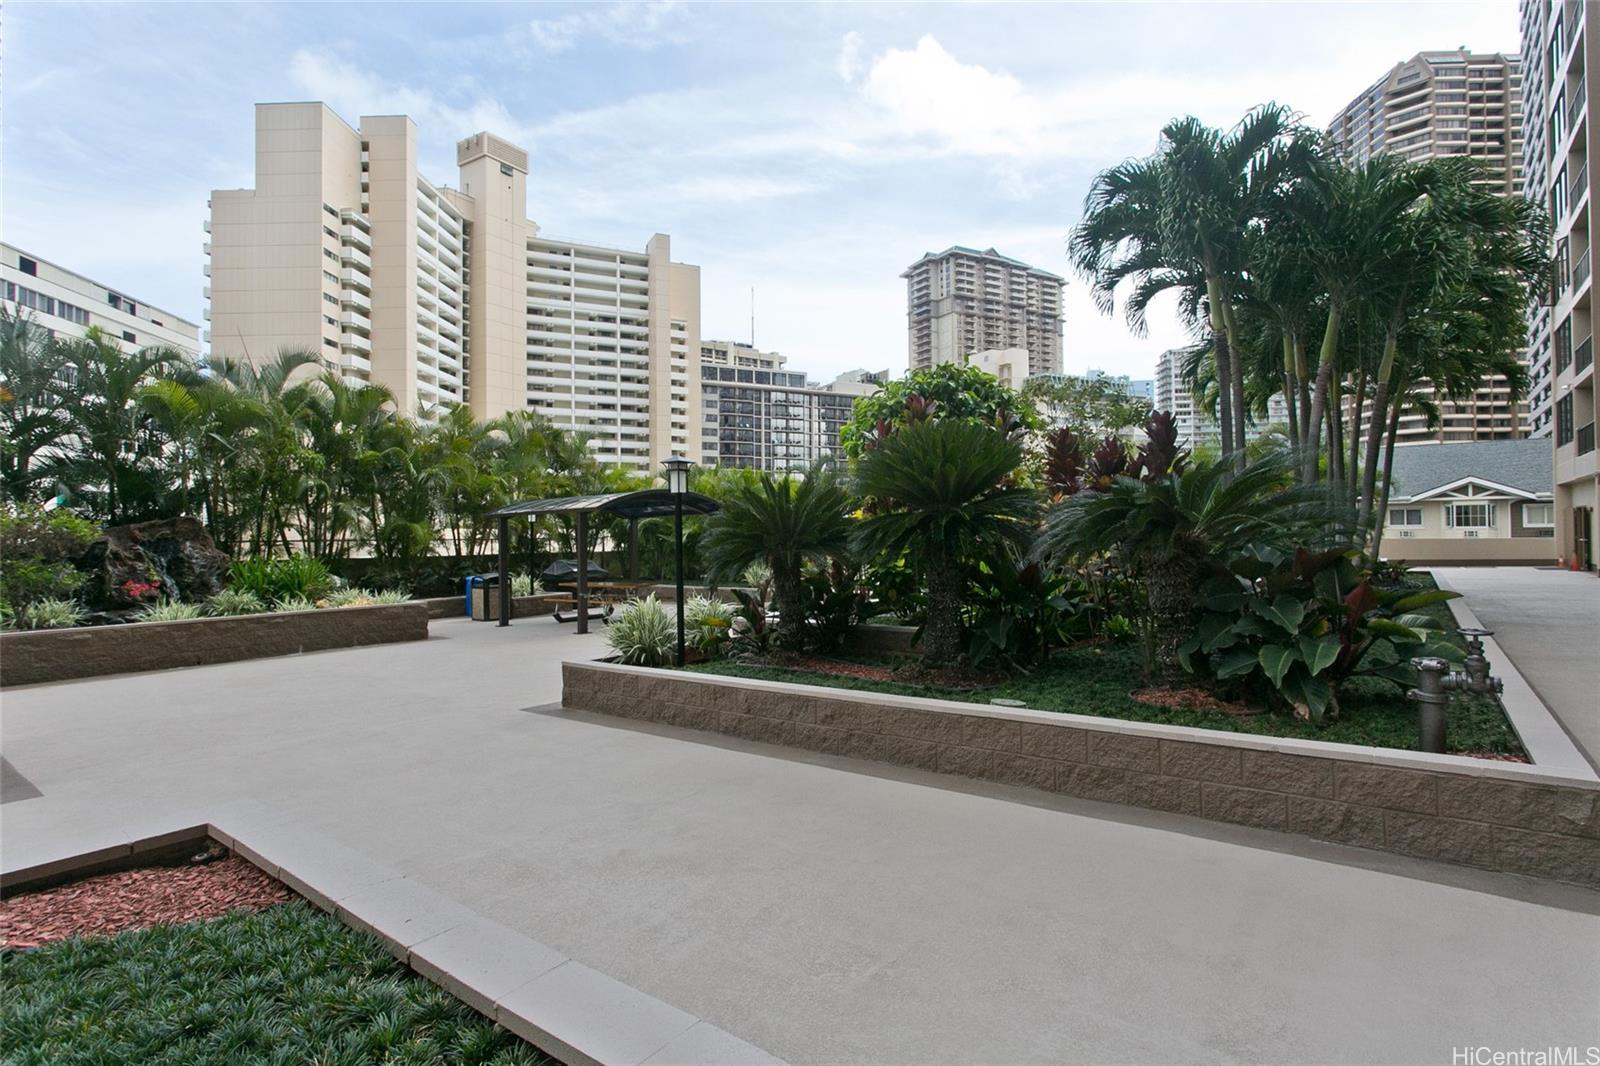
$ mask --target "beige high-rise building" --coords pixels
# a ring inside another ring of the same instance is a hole
[[[1358,164],[1380,153],[1393,153],[1415,160],[1460,156],[1474,160],[1484,167],[1483,185],[1508,196],[1523,193],[1522,140],[1522,57],[1513,53],[1476,53],[1463,50],[1422,52],[1398,64],[1345,107],[1327,128],[1330,139],[1345,157]],[[1403,414],[1397,437],[1403,443],[1517,438],[1526,434],[1530,426],[1528,404],[1513,400],[1508,381],[1493,375],[1468,400],[1456,401],[1437,396],[1438,426],[1429,427],[1424,415]]]
[[[209,339],[212,354],[264,361],[281,349],[310,349],[346,379],[384,384],[394,392],[402,410],[428,417],[447,405],[466,404],[479,419],[529,409],[591,437],[591,448],[600,461],[650,471],[667,455],[699,453],[699,268],[671,261],[669,238],[657,233],[640,252],[545,237],[527,215],[527,151],[484,131],[457,142],[459,189],[436,185],[419,173],[416,125],[406,116],[364,117],[352,128],[321,102],[256,105],[256,187],[212,193],[207,251]]]
[[[992,248],[983,251],[954,245],[940,253],[927,253],[901,275],[907,280],[909,351],[909,367],[914,370],[947,363],[963,363],[975,352],[1026,349],[1029,373],[1059,373],[1062,363],[1062,291],[1065,281],[1059,276],[1002,255]]]
[[[1546,206],[1554,225],[1555,276],[1548,297],[1530,309],[1530,351],[1536,353],[1532,374],[1534,393],[1550,414],[1541,431],[1552,435],[1554,527],[1552,557],[1563,564],[1596,569],[1600,528],[1600,455],[1596,442],[1596,424],[1600,417],[1594,360],[1593,249],[1600,232],[1592,206],[1600,173],[1592,164],[1599,150],[1586,72],[1600,64],[1600,14],[1591,20],[1587,3],[1524,0],[1521,5],[1522,50],[1531,59],[1526,81],[1529,122],[1527,195]]]

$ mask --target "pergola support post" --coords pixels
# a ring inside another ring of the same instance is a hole
[[[579,635],[588,633],[589,609],[587,523],[587,512],[579,511],[575,514],[577,578],[576,583],[577,614],[576,631]]]
[[[629,518],[629,548],[628,581],[637,581],[639,568],[639,518]]]
[[[509,517],[501,516],[498,523],[498,594],[499,610],[498,625],[502,627],[510,625],[511,607],[509,561],[510,546],[509,541]]]

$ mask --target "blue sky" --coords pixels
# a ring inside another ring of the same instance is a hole
[[[906,357],[902,269],[924,252],[957,243],[991,247],[1065,275],[1064,240],[1095,171],[1152,149],[1160,124],[1181,112],[1229,125],[1254,103],[1277,98],[1318,124],[1398,61],[1426,48],[1516,49],[1516,3],[1001,4],[895,5],[708,4],[390,5],[98,5],[9,2],[6,6],[1,221],[6,240],[184,316],[199,321],[207,192],[251,184],[255,101],[324,99],[345,117],[406,112],[418,121],[424,171],[436,183],[455,184],[454,141],[485,127],[530,149],[529,214],[549,234],[638,248],[656,231],[672,234],[674,258],[702,265],[704,335],[748,340],[750,289],[756,289],[756,341],[820,378],[855,367],[903,369]],[[1066,368],[1148,374],[1160,350],[1185,339],[1169,315],[1155,314],[1148,338],[1099,313],[1073,278],[1065,328]]]

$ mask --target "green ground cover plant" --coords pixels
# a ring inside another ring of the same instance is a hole
[[[338,1064],[481,1064],[485,1066],[541,1066],[555,1061],[472,1011],[442,989],[413,974],[389,955],[378,941],[299,901],[257,912],[239,912],[211,921],[136,930],[110,937],[73,938],[30,951],[0,951],[0,1039],[7,1063],[89,1066],[119,1063],[188,1066],[199,1063]]]
[[[1113,645],[1082,645],[1056,652],[1042,669],[986,686],[964,689],[847,677],[817,671],[723,660],[692,666],[687,669],[712,674],[981,703],[996,699],[1020,700],[1031,709],[1216,730],[1412,750],[1418,745],[1415,711],[1388,680],[1358,676],[1346,683],[1340,716],[1319,725],[1278,710],[1244,717],[1209,711],[1154,706],[1132,698],[1131,692],[1140,687],[1141,657],[1137,648]],[[1453,701],[1449,711],[1448,745],[1451,752],[1521,755],[1523,750],[1498,703],[1487,696],[1463,695]],[[878,665],[898,666],[904,660],[856,659]]]

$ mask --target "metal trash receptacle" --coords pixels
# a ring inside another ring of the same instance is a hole
[[[468,575],[465,580],[465,615],[473,620],[482,621],[494,620],[498,618],[498,598],[490,592],[497,591],[499,586],[499,577],[498,573]]]

